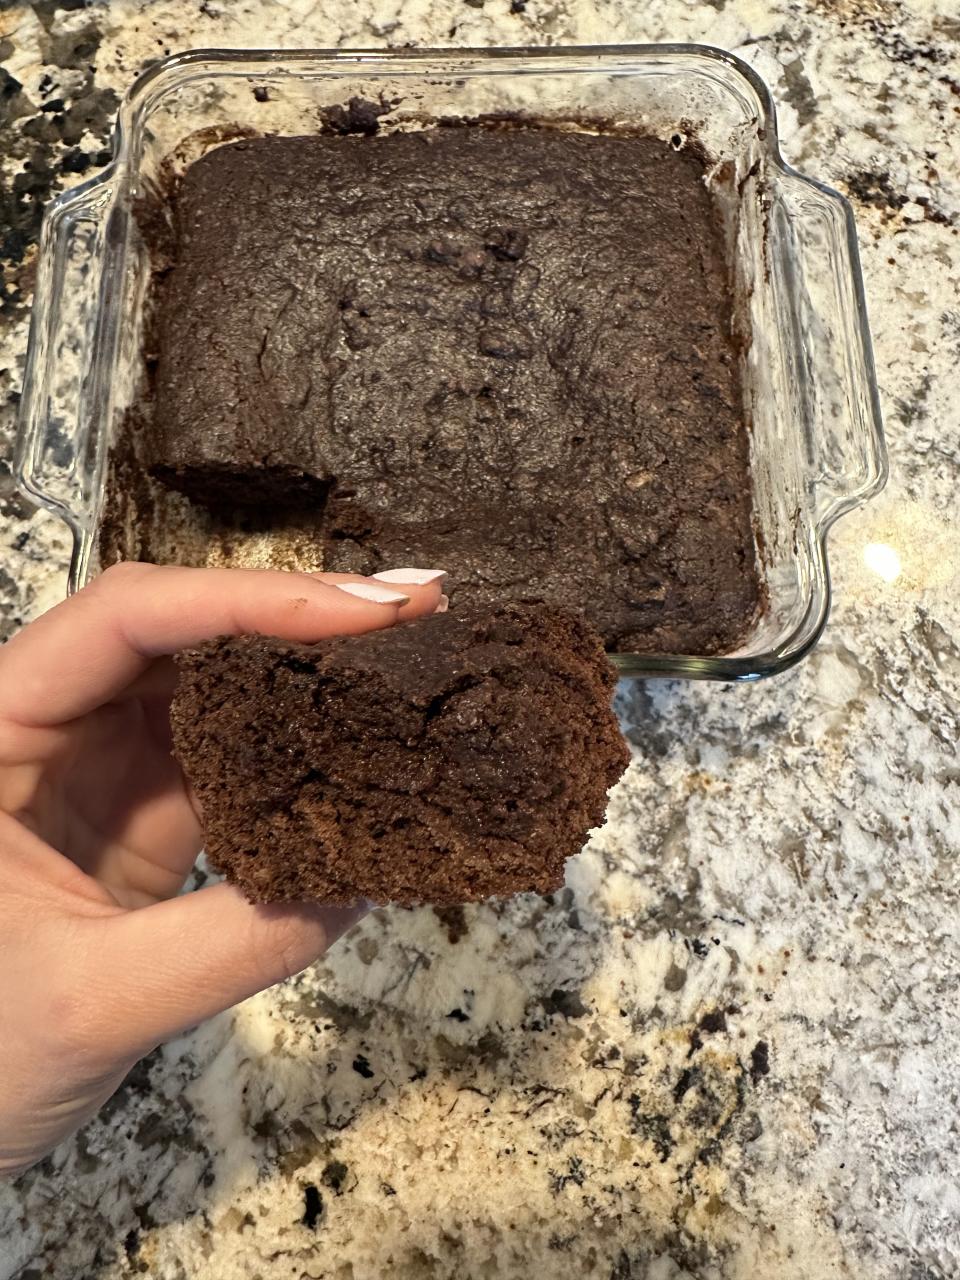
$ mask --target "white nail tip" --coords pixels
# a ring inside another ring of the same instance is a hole
[[[439,614],[447,612],[449,605],[449,597],[445,595],[441,595],[440,600],[434,611],[435,614]]]
[[[382,604],[403,604],[409,601],[409,597],[401,593],[367,583],[348,582],[335,584],[338,589],[366,601]]]
[[[387,570],[370,575],[376,580],[391,583],[418,585],[428,585],[446,577],[446,572],[441,570],[412,568],[408,567]]]

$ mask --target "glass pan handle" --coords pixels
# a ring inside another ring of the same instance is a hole
[[[862,503],[883,485],[888,470],[853,215],[848,203],[839,194],[789,173],[781,178],[770,210],[782,242],[792,247],[778,265],[790,307],[785,309],[795,330],[788,345],[793,366],[788,372],[802,407],[815,518],[822,532],[839,516]]]
[[[113,203],[114,185],[101,176],[59,197],[47,208],[41,230],[38,266],[14,463],[16,480],[22,491],[68,522],[77,538],[88,519],[87,440],[90,429],[90,397],[101,326],[99,302],[107,221]]]

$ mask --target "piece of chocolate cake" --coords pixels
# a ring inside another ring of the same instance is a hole
[[[584,605],[609,650],[711,654],[735,648],[759,607],[747,443],[719,214],[706,187],[703,157],[652,137],[603,136],[544,128],[459,127],[367,136],[248,139],[214,149],[187,170],[174,198],[175,228],[156,281],[152,396],[131,424],[138,456],[152,477],[221,512],[254,511],[258,529],[282,531],[292,512],[313,528],[311,568],[370,573],[399,564],[441,564],[449,571],[457,603],[487,605],[533,594],[557,604]],[[148,516],[128,552],[130,477],[114,467],[102,546],[106,558],[156,556]]]
[[[220,639],[179,655],[180,682],[172,710],[175,750],[202,806],[208,857],[254,901],[313,899],[345,905],[366,898],[379,902],[451,904],[526,891],[548,892],[562,884],[565,859],[580,851],[589,830],[603,822],[608,792],[630,759],[610,704],[614,677],[598,635],[581,617],[550,605],[517,604],[431,617],[370,634],[307,645],[254,636]]]

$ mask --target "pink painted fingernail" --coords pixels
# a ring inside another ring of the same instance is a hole
[[[434,569],[422,569],[410,567],[386,570],[376,573],[370,576],[376,580],[390,583],[420,585],[428,585],[446,577],[446,571]]]
[[[434,611],[434,614],[439,614],[447,612],[449,605],[449,596],[442,594],[437,606]]]
[[[346,582],[335,584],[337,589],[369,602],[381,604],[401,605],[409,602],[410,596],[369,583],[363,582]]]

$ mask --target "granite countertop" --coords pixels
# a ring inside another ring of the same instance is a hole
[[[960,820],[956,755],[960,712],[960,28],[953,0],[663,0],[637,7],[624,0],[327,0],[122,0],[108,4],[38,0],[0,10],[0,245],[3,274],[0,327],[0,625],[4,636],[63,592],[68,542],[62,528],[17,498],[7,469],[21,378],[40,209],[51,195],[104,163],[116,97],[150,59],[188,46],[478,44],[699,40],[733,49],[766,77],[779,101],[785,152],[797,166],[849,193],[857,215],[893,474],[885,493],[831,535],[836,608],[818,651],[788,675],[754,687],[624,685],[619,704],[636,758],[612,800],[609,824],[571,864],[563,893],[450,913],[378,911],[337,946],[326,962],[168,1045],[138,1067],[96,1122],[15,1184],[0,1186],[0,1280],[217,1277],[442,1278],[595,1276],[604,1279],[950,1280],[960,1274]]]

